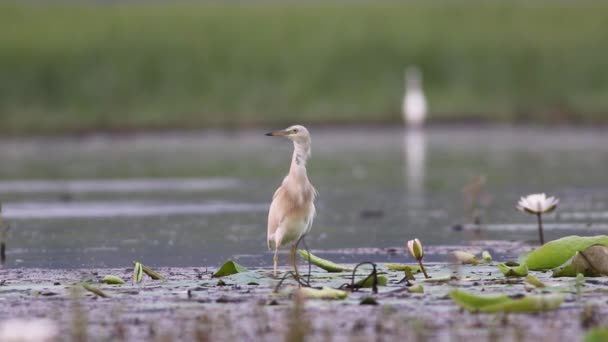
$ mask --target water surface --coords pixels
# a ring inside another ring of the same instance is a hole
[[[280,138],[264,137],[262,130],[225,133],[218,132],[93,136],[80,138],[4,139],[0,144],[0,192],[5,216],[12,226],[8,242],[8,267],[128,267],[132,259],[159,266],[213,266],[230,257],[248,266],[269,265],[272,260],[265,243],[267,210],[272,194],[287,171],[291,153],[291,143]],[[473,239],[535,240],[534,218],[516,211],[514,207],[519,196],[533,192],[546,192],[562,199],[557,213],[547,217],[547,238],[551,239],[570,234],[588,235],[608,232],[608,188],[605,181],[608,173],[608,136],[600,130],[571,130],[528,128],[449,127],[409,133],[399,129],[311,129],[313,146],[308,175],[319,191],[318,216],[307,240],[310,247],[340,260],[352,262],[364,258],[374,258],[373,248],[402,247],[406,240],[416,237],[431,245],[464,244]],[[482,224],[482,235],[452,228],[472,222],[462,189],[479,175],[487,180],[474,211]],[[387,256],[383,254],[374,257],[380,260],[404,261],[403,255]],[[366,250],[365,256],[340,251]]]

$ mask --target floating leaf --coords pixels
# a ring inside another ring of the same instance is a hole
[[[378,302],[372,297],[366,297],[362,299],[359,304],[362,305],[378,305]]]
[[[404,271],[408,270],[412,272],[420,272],[421,270],[420,266],[418,265],[395,264],[388,263],[390,264],[385,264],[386,268],[390,270],[399,271]]]
[[[604,235],[590,237],[570,236],[551,241],[533,251],[526,257],[525,262],[530,270],[539,270],[552,269],[562,265],[575,256],[576,252],[582,251],[594,245],[608,246],[608,236]]]
[[[528,269],[527,265],[523,264],[515,267],[509,267],[502,263],[498,263],[498,267],[505,277],[523,277],[527,275],[528,273]]]
[[[482,259],[484,263],[490,263],[494,260],[489,252],[490,251],[484,250],[481,255],[481,259]]]
[[[100,297],[104,298],[108,298],[111,297],[101,290],[86,283],[83,283],[82,286],[88,291]]]
[[[412,281],[416,280],[412,272],[409,268],[406,268],[404,269],[405,277],[408,281]]]
[[[137,262],[136,262],[134,266],[133,277],[133,282],[134,284],[139,283],[142,281],[143,273],[143,267],[141,263]]]
[[[314,265],[323,269],[329,272],[336,272],[351,271],[354,269],[341,265],[340,265],[328,260],[320,258],[305,250],[299,249],[298,253],[304,260],[309,261]]]
[[[356,287],[363,288],[369,288],[373,287],[373,278],[374,277],[370,276],[369,277],[359,280],[355,285]],[[387,277],[382,275],[378,275],[377,278],[377,286],[387,286],[388,282],[388,278]]]
[[[105,275],[101,282],[108,284],[112,284],[119,285],[125,284],[125,281],[121,278],[117,276],[111,275]]]
[[[227,260],[212,276],[213,278],[217,278],[231,275],[239,273],[247,272],[250,271],[246,268],[231,260]]]
[[[422,285],[418,284],[417,284],[408,288],[408,291],[411,293],[424,293],[424,289]]]
[[[583,342],[603,342],[608,341],[608,328],[597,328],[590,330],[585,336]]]
[[[332,300],[345,299],[348,295],[346,291],[344,291],[324,286],[322,289],[318,289],[306,287],[301,288],[298,290],[305,298],[314,299],[327,299]]]
[[[476,259],[474,254],[468,252],[462,251],[454,251],[450,253],[450,258],[455,262],[461,264],[469,264],[476,265],[480,263],[480,261]]]
[[[148,275],[151,279],[156,280],[161,280],[165,279],[164,276],[163,276],[150,268],[142,264],[141,263],[143,272]],[[133,261],[134,266],[137,262],[138,263],[137,261]]]
[[[451,276],[449,275],[445,275],[441,276],[423,279],[424,282],[432,283],[436,283],[447,282],[451,280]]]
[[[525,313],[531,313],[551,310],[555,309],[561,305],[564,299],[563,295],[554,294],[526,296],[513,298],[506,295],[494,295],[480,296],[459,290],[452,290],[449,294],[456,304],[468,311],[489,313],[502,312]]]
[[[573,258],[572,258],[558,268],[554,270],[553,277],[573,277],[580,273],[589,277],[595,277],[604,275],[608,275],[608,247],[600,245],[595,245],[576,253]]]
[[[533,287],[539,288],[543,288],[547,286],[539,280],[534,276],[529,274],[529,275],[526,276],[526,281],[531,284],[535,286]]]

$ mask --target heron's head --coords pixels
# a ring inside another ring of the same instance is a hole
[[[301,144],[310,144],[310,135],[308,131],[304,126],[298,125],[294,125],[282,130],[272,132],[265,134],[268,136],[281,136],[286,137],[296,143]]]

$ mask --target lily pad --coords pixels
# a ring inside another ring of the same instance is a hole
[[[139,283],[142,281],[143,273],[143,266],[141,263],[137,262],[134,265],[133,275],[132,279],[134,284]]]
[[[481,258],[484,263],[490,263],[494,260],[489,252],[490,251],[484,250],[481,255]]]
[[[534,276],[530,274],[526,276],[526,281],[532,285],[537,288],[543,288],[547,286],[539,280]]]
[[[551,241],[533,251],[526,257],[525,262],[529,270],[539,270],[552,269],[562,265],[575,256],[576,252],[582,251],[594,245],[608,246],[608,236],[604,235],[587,237],[573,236],[569,236]]]
[[[420,272],[421,270],[420,266],[418,265],[395,264],[394,264],[390,263],[385,265],[388,270],[398,271],[402,271],[409,270],[412,272]]]
[[[419,283],[408,288],[408,291],[411,293],[424,293],[424,287],[421,285]]]
[[[110,296],[108,295],[103,291],[86,283],[83,283],[82,286],[88,291],[100,297],[105,298],[109,298]]]
[[[528,273],[528,269],[527,265],[523,264],[515,267],[510,267],[502,263],[498,263],[498,267],[505,277],[523,277],[527,275]]]
[[[348,292],[324,286],[320,289],[310,288],[301,288],[298,290],[305,298],[314,299],[320,299],[333,300],[346,299],[348,296]]]
[[[500,312],[523,313],[530,313],[553,310],[560,306],[564,302],[564,297],[558,294],[536,295],[512,298],[506,295],[492,295],[482,296],[476,295],[460,290],[452,290],[449,294],[456,304],[468,311],[474,312],[493,313]]]
[[[584,275],[584,276],[593,277],[608,275],[608,247],[600,245],[595,245],[576,253],[573,258],[572,258],[558,268],[553,273],[553,277],[573,277],[580,273]]]
[[[221,277],[228,276],[239,273],[247,272],[250,271],[246,268],[231,260],[227,260],[212,276],[213,278],[217,278]]]
[[[373,285],[373,277],[368,277],[365,279],[366,278],[359,280],[356,284],[356,286],[362,288],[371,288]],[[382,275],[378,275],[377,278],[377,286],[387,286],[388,282],[388,278],[387,277]]]
[[[320,258],[305,250],[299,249],[298,253],[304,260],[309,261],[314,265],[323,269],[329,272],[336,272],[351,271],[354,269],[341,265],[340,265],[328,260]]]
[[[480,263],[480,261],[476,258],[474,254],[468,252],[462,251],[454,251],[450,253],[450,259],[456,263],[463,264],[469,264],[476,265]]]
[[[597,328],[590,330],[585,336],[583,340],[583,342],[603,342],[608,341],[608,328]]]
[[[121,278],[117,276],[111,275],[106,275],[102,280],[103,283],[109,284],[120,285],[125,284],[125,281]]]
[[[142,271],[150,277],[151,279],[156,280],[161,280],[165,279],[164,276],[163,276],[150,268],[140,263],[142,267]],[[138,263],[137,261],[133,261],[133,263],[134,265]]]

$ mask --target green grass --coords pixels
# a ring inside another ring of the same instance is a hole
[[[600,2],[439,1],[421,2],[365,2],[220,4],[216,3],[138,5],[36,5],[0,4],[0,130],[6,133],[49,132],[95,129],[234,126],[255,124],[373,122],[399,121],[404,67],[413,63],[423,68],[432,117],[435,121],[470,119],[500,121],[531,120],[544,121],[580,119],[589,122],[607,122],[608,100],[608,20],[608,4]]]

